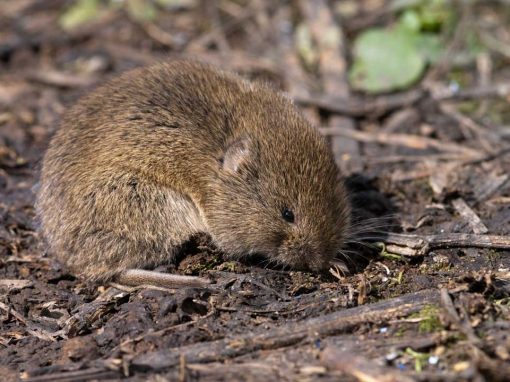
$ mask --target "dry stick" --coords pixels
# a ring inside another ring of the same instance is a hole
[[[407,376],[393,368],[381,366],[359,355],[349,352],[330,347],[327,347],[321,354],[320,359],[321,363],[326,366],[329,370],[336,370],[353,376],[363,382],[411,382],[416,381],[412,378]]]
[[[142,354],[132,360],[133,367],[138,370],[160,370],[178,365],[181,355],[185,356],[188,363],[201,363],[218,361],[236,357],[260,350],[270,350],[300,344],[309,343],[318,337],[326,337],[344,333],[361,324],[374,323],[401,316],[405,316],[421,310],[424,306],[438,303],[440,294],[435,290],[426,290],[371,304],[357,307],[328,314],[324,316],[301,321],[258,334],[251,334],[191,345]]]
[[[474,165],[479,164],[485,162],[491,161],[495,159],[497,159],[505,155],[510,154],[510,146],[504,148],[493,154],[489,154],[481,158],[465,161],[461,164],[466,165]]]
[[[485,154],[477,150],[453,143],[442,142],[438,140],[417,135],[403,134],[389,134],[382,132],[370,132],[354,131],[337,127],[332,128],[319,128],[320,132],[325,135],[338,135],[345,136],[356,139],[363,142],[372,142],[377,143],[403,146],[415,149],[419,149],[423,150],[433,148],[442,151],[462,154],[471,158],[480,158]]]
[[[187,375],[187,364],[186,359],[184,355],[181,355],[179,362],[179,382],[185,382],[188,380]]]
[[[484,86],[477,86],[463,89],[439,97],[439,99],[448,99],[460,101],[467,100],[479,99],[496,98],[500,98],[507,97],[510,93],[510,82],[504,82],[496,84],[491,84]]]
[[[305,95],[294,95],[293,97],[296,103],[306,105],[315,106],[325,110],[331,112],[354,117],[363,117],[367,115],[374,116],[382,115],[398,109],[411,106],[421,100],[428,96],[437,101],[447,100],[460,101],[475,99],[496,98],[505,97],[510,95],[510,82],[472,87],[459,90],[455,90],[438,83],[426,84],[426,91],[422,89],[415,89],[403,92],[381,96],[367,97],[340,97],[323,94]]]
[[[457,198],[452,201],[452,205],[456,210],[471,227],[475,234],[484,234],[488,232],[488,228],[485,226],[479,217],[467,204],[462,198]]]
[[[330,112],[336,113],[353,117],[363,117],[367,115],[375,116],[388,113],[388,112],[408,106],[411,106],[424,97],[425,93],[421,88],[408,91],[389,95],[366,98],[344,97],[332,96],[324,94],[316,95],[298,95],[294,96],[295,102],[299,104],[315,106]]]
[[[86,87],[91,86],[98,82],[99,78],[95,76],[78,76],[75,74],[49,69],[34,71],[27,74],[28,79],[37,82],[47,85],[64,88]]]
[[[466,158],[465,155],[450,153],[443,154],[421,155],[388,155],[383,157],[373,156],[362,156],[363,161],[368,164],[387,164],[403,162],[403,163],[410,162],[425,162],[429,161],[433,162],[446,161],[450,162],[455,161],[460,161]]]
[[[31,372],[24,372],[21,376],[22,381],[31,382],[64,382],[85,381],[107,379],[116,379],[120,377],[120,373],[115,371],[101,368],[89,368],[89,369],[61,372],[32,376]]]
[[[158,43],[167,47],[175,49],[177,47],[181,44],[177,37],[173,34],[167,32],[161,28],[157,25],[151,22],[139,22],[133,19],[143,30],[147,35],[149,37]]]
[[[493,68],[493,64],[491,56],[488,52],[482,52],[477,55],[476,62],[477,71],[478,77],[477,82],[479,86],[486,86],[490,84],[492,75]],[[489,108],[489,100],[485,99],[480,102],[475,114],[480,117],[485,115]]]
[[[447,289],[442,288],[440,292],[441,298],[441,304],[447,314],[450,323],[455,325],[466,337],[469,341],[471,345],[475,346],[480,344],[480,339],[476,335],[474,331],[466,317],[462,320],[459,316]]]
[[[408,256],[422,256],[432,249],[443,248],[472,247],[480,248],[503,249],[510,249],[510,236],[486,235],[455,233],[432,235],[424,235],[424,236],[389,233],[384,239],[387,252]]]

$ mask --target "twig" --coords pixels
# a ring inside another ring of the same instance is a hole
[[[433,162],[445,161],[452,162],[460,162],[461,160],[466,158],[465,155],[452,153],[446,153],[444,154],[420,155],[398,155],[376,156],[361,156],[361,158],[365,163],[372,164],[381,164],[415,162],[419,162],[423,163],[428,161]]]
[[[296,103],[306,105],[312,105],[331,112],[354,117],[363,117],[367,115],[373,116],[382,115],[394,110],[413,105],[415,103],[423,97],[425,93],[419,89],[405,92],[374,97],[361,98],[349,97],[351,98],[329,96],[324,94],[318,95],[295,95],[294,99]]]
[[[505,97],[510,94],[510,82],[501,82],[503,83],[490,84],[483,86],[476,86],[468,88],[460,89],[451,88],[440,83],[431,83],[424,85],[430,93],[430,95],[435,101],[448,100],[463,101],[470,100]]]
[[[449,319],[451,323],[458,327],[458,328],[466,337],[469,341],[471,345],[476,346],[480,344],[480,339],[476,335],[473,329],[465,316],[463,320],[459,317],[452,300],[447,289],[442,288],[440,292],[441,296],[441,304],[445,310]]]
[[[477,56],[476,61],[476,65],[477,69],[478,77],[477,81],[479,86],[486,86],[490,84],[492,75],[493,68],[493,64],[491,56],[488,52],[480,52]],[[476,114],[477,116],[482,117],[486,114],[489,108],[489,99],[482,99],[477,109]]]
[[[183,355],[180,356],[179,365],[179,382],[186,382],[187,380],[187,364],[186,357]]]
[[[472,247],[479,248],[502,249],[510,249],[510,236],[486,235],[455,233],[432,235],[424,235],[424,236],[389,233],[384,239],[387,252],[408,256],[422,256],[432,249],[443,248]]]
[[[175,48],[183,44],[179,40],[175,35],[167,32],[154,23],[148,22],[137,22],[138,24],[148,36],[158,43],[165,46],[169,48]]]
[[[89,369],[61,372],[51,373],[43,375],[32,376],[31,372],[25,372],[21,375],[22,381],[31,382],[67,382],[84,381],[106,379],[115,379],[120,377],[119,373],[116,371],[99,368],[89,368]]]
[[[344,97],[332,96],[324,94],[314,94],[310,95],[302,94],[293,94],[294,101],[299,104],[315,106],[327,111],[344,115],[355,117],[376,116],[383,115],[395,110],[411,106],[424,98],[429,97],[437,101],[447,100],[462,101],[476,99],[485,99],[491,97],[499,98],[510,95],[510,82],[506,82],[481,86],[476,86],[459,90],[448,87],[440,83],[435,82],[424,84],[424,89],[414,89],[409,91],[381,96],[367,97],[360,97],[352,96],[348,98]]]
[[[93,76],[78,76],[74,74],[55,70],[51,69],[44,69],[46,70],[35,71],[28,73],[27,77],[31,80],[47,85],[65,88],[86,87],[90,86],[94,84],[98,81],[98,78]]]
[[[463,165],[474,165],[479,164],[485,162],[491,161],[495,159],[497,159],[505,155],[510,154],[510,147],[506,147],[493,154],[489,154],[483,157],[462,162]]]
[[[453,143],[443,142],[436,139],[429,138],[418,135],[402,134],[389,134],[382,132],[368,132],[348,130],[341,127],[336,127],[332,128],[319,128],[320,132],[325,135],[338,135],[345,136],[356,139],[363,142],[372,142],[376,143],[403,146],[415,149],[419,149],[423,150],[433,148],[442,151],[463,154],[468,157],[480,158],[484,153],[477,150]]]

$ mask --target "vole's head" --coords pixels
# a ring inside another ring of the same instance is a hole
[[[231,255],[262,254],[272,261],[299,269],[324,270],[341,247],[349,225],[349,204],[332,155],[321,137],[290,105],[281,108],[274,105],[263,113],[244,122],[250,126],[236,138],[228,142],[218,161],[218,169],[213,192],[208,197],[206,218],[212,238],[222,250]]]

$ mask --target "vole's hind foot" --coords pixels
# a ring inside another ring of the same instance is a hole
[[[211,284],[211,281],[202,277],[178,275],[138,269],[125,270],[117,276],[115,280],[117,282],[124,285],[131,286],[150,285],[175,289],[175,288],[192,287],[205,287]]]

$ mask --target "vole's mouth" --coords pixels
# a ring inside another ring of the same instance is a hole
[[[288,267],[295,270],[318,272],[318,273],[327,270],[330,266],[330,258],[317,253],[312,251],[303,250],[296,253],[282,253],[277,256],[277,261],[284,264]]]

